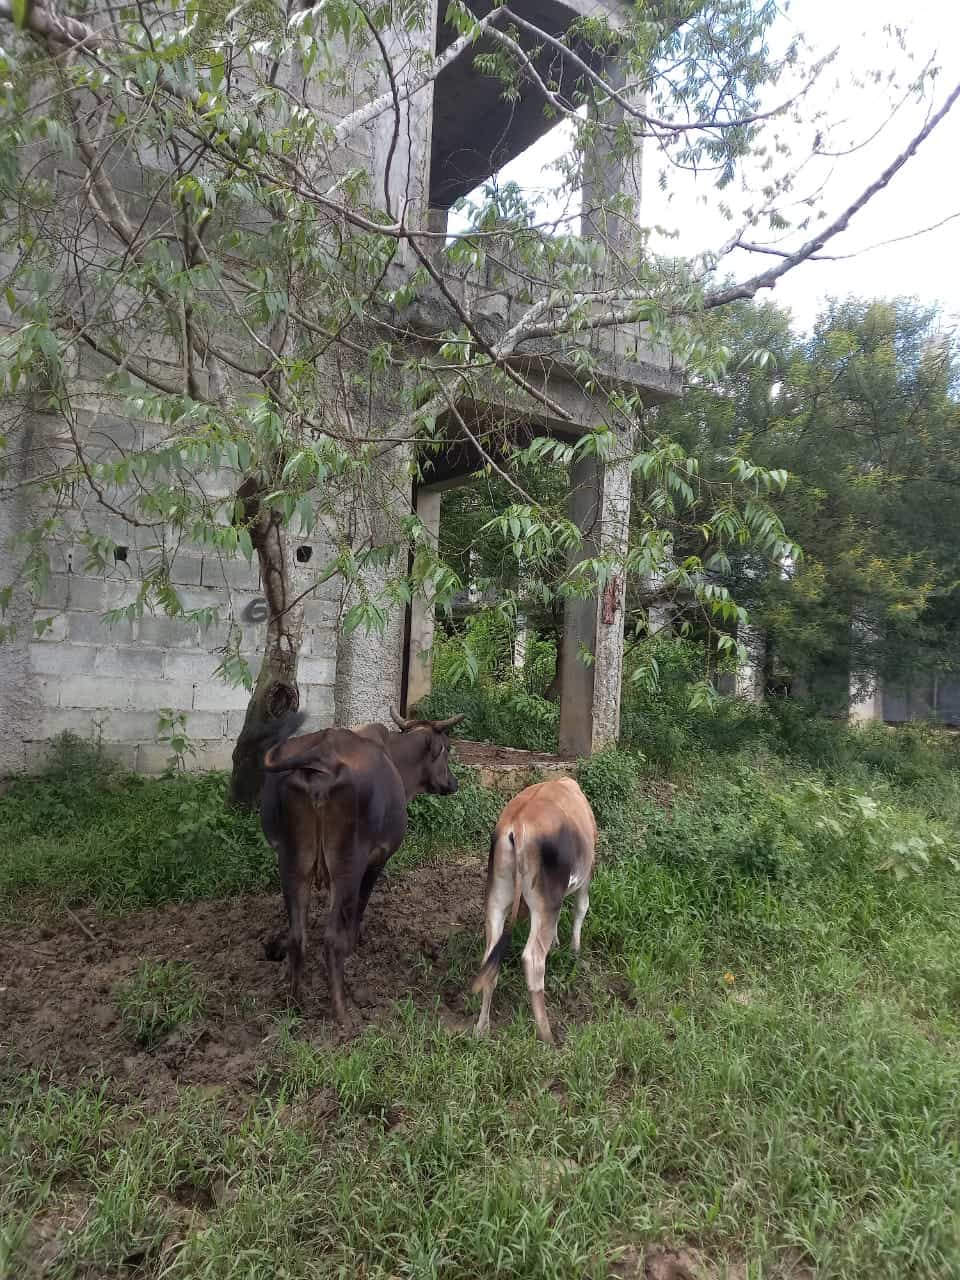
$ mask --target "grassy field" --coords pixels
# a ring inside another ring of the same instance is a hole
[[[248,1089],[177,1088],[161,1103],[124,1078],[65,1079],[54,1062],[26,1070],[11,1042],[0,1083],[0,1274],[5,1276],[294,1277],[650,1277],[960,1277],[960,878],[956,868],[960,765],[954,745],[918,731],[852,734],[823,722],[731,709],[719,715],[633,734],[633,750],[594,758],[580,773],[604,831],[580,966],[561,945],[548,964],[548,995],[563,1042],[555,1052],[536,1044],[514,949],[495,998],[495,1035],[480,1043],[444,1016],[441,997],[403,1000],[343,1045],[276,1005]],[[8,942],[35,920],[54,930],[62,910],[94,904],[106,913],[273,889],[275,870],[252,821],[224,810],[222,779],[142,781],[121,776],[69,742],[42,785],[18,781],[0,799],[0,893]],[[113,989],[120,1035],[141,1058],[179,1026],[218,1016],[226,995],[189,962],[145,957]],[[390,873],[425,876],[482,849],[498,800],[468,783],[452,801],[418,800],[410,840]],[[440,963],[446,985],[466,989],[481,949],[478,921],[445,939]],[[664,773],[676,786],[664,808]]]

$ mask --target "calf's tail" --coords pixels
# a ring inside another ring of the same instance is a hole
[[[522,881],[520,862],[520,853],[517,849],[514,833],[512,829],[507,835],[514,850],[514,893],[511,912],[501,934],[472,984],[472,990],[475,994],[489,987],[497,975],[501,962],[509,947],[520,904]],[[497,833],[491,839],[489,858],[490,874],[492,878]]]

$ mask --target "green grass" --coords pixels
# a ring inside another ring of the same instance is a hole
[[[257,1086],[239,1104],[193,1092],[161,1111],[96,1087],[68,1088],[9,1066],[0,1079],[0,1275],[30,1275],[31,1258],[53,1259],[51,1274],[67,1280],[125,1270],[149,1277],[346,1277],[454,1280],[491,1276],[554,1280],[609,1276],[620,1249],[686,1241],[715,1266],[750,1264],[749,1280],[787,1276],[794,1260],[826,1280],[960,1277],[960,971],[955,960],[960,916],[954,747],[922,734],[864,736],[846,745],[836,727],[810,723],[794,729],[794,743],[751,732],[721,758],[705,756],[702,738],[688,732],[673,805],[666,813],[645,795],[640,757],[605,753],[580,771],[604,828],[581,964],[567,954],[568,922],[548,967],[548,1000],[563,1042],[556,1052],[536,1043],[514,945],[495,998],[500,1029],[486,1042],[449,1030],[431,1007],[400,1005],[393,1020],[338,1049],[317,1039],[311,1023],[279,1018]],[[50,777],[41,789],[22,783],[0,801],[0,829],[30,828],[47,861],[0,870],[13,903],[41,895],[119,906],[272,884],[272,866],[248,820],[222,816],[218,781],[135,783],[109,771],[93,789]],[[220,1000],[181,965],[142,968],[118,995],[131,1038],[151,1041]],[[450,849],[479,851],[498,801],[467,782],[453,801],[420,800],[396,872]],[[447,944],[448,981],[465,989],[476,965],[478,938],[460,933]],[[196,804],[183,859],[157,834],[191,796]],[[116,888],[91,857],[107,831],[118,843],[108,854]]]
[[[22,919],[23,910],[93,904],[116,914],[166,902],[279,889],[275,856],[264,841],[258,817],[227,806],[227,779],[224,775],[174,776],[148,780],[117,769],[91,745],[64,734],[42,779],[14,779],[0,800],[0,919]],[[486,843],[502,800],[476,785],[468,770],[459,770],[462,786],[453,798],[422,796],[413,801],[408,837],[391,867],[408,866],[455,843],[470,848]]]

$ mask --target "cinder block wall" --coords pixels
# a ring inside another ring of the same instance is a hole
[[[228,769],[249,696],[242,686],[232,687],[216,675],[231,623],[241,626],[240,650],[256,676],[266,623],[248,620],[261,597],[258,565],[185,546],[173,552],[158,547],[156,530],[137,528],[96,508],[88,512],[64,505],[61,497],[56,510],[68,534],[52,548],[51,574],[30,615],[21,618],[16,708],[11,701],[11,673],[3,672],[2,700],[11,714],[5,728],[10,737],[2,759],[3,772],[37,768],[47,754],[50,740],[66,730],[102,744],[104,750],[130,768],[151,774],[163,770],[170,756],[170,746],[158,741],[161,707],[186,714],[186,731],[196,749],[190,768]],[[340,581],[332,578],[305,601],[304,641],[298,673],[302,704],[314,729],[334,723]],[[178,618],[150,614],[109,624],[102,615],[136,600],[143,578],[163,555],[170,568],[170,578],[186,610],[218,607],[221,620],[205,628]],[[116,541],[124,557],[106,577],[87,564],[87,549],[70,541],[69,530],[87,527]],[[320,528],[297,545],[310,546],[310,556],[293,587],[301,591],[333,553],[327,532]],[[108,426],[111,437],[121,430],[138,434],[148,429],[90,413],[85,422],[92,435]],[[236,478],[224,475],[211,478],[207,492],[218,486],[229,492]],[[55,420],[37,421],[37,431],[49,432]]]
[[[214,674],[222,658],[215,650],[227,640],[225,622],[203,630],[178,619],[160,616],[108,625],[101,615],[135,596],[139,580],[121,572],[105,579],[85,575],[82,566],[71,565],[52,575],[35,618],[52,617],[52,625],[28,645],[29,665],[38,706],[25,731],[23,766],[30,770],[45,756],[50,739],[67,730],[102,743],[105,750],[128,767],[150,773],[164,769],[170,748],[157,740],[159,708],[171,708],[186,715],[186,730],[198,750],[192,768],[227,769],[249,696],[244,687],[230,687]],[[304,647],[299,669],[301,703],[315,729],[333,723],[336,674],[336,601],[328,596],[308,602]],[[199,575],[200,583],[180,592],[186,608],[220,605],[226,617],[237,616],[260,595],[257,570],[243,562],[227,564],[235,587],[225,590],[221,563],[185,559],[186,573]],[[264,624],[244,625],[241,649],[256,674]]]

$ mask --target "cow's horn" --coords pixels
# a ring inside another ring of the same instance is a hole
[[[466,713],[462,713],[443,720],[434,722],[433,726],[436,731],[440,732],[444,732],[454,727],[466,719]]]
[[[402,731],[408,730],[417,722],[410,719],[406,719],[400,716],[397,710],[391,705],[389,709],[390,715],[397,727]]]

